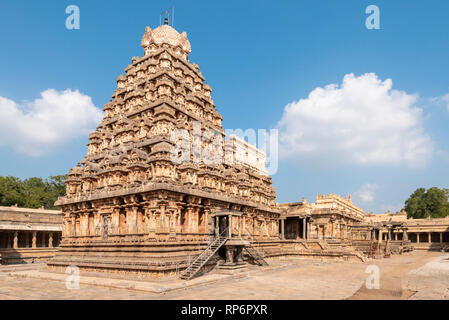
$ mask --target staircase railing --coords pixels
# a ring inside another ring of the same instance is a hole
[[[204,251],[200,253],[197,257],[195,257],[188,267],[180,273],[180,277],[187,280],[192,278],[199,271],[228,239],[228,229],[226,228],[220,235],[212,240]],[[212,248],[215,246],[214,250]]]
[[[250,243],[249,246],[245,247],[245,249],[253,258],[253,259],[261,265],[269,266],[268,265],[268,264],[260,252]],[[245,228],[247,232],[250,236],[252,240],[254,239],[248,228]]]
[[[262,255],[251,245],[247,246],[249,247],[245,247],[246,251],[253,257],[253,259],[261,265],[268,266],[268,264]]]

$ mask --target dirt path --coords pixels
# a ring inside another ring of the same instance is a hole
[[[393,257],[391,261],[387,258],[385,259],[372,261],[371,264],[378,265],[380,272],[380,289],[367,289],[365,282],[355,294],[348,298],[348,300],[389,300],[408,299],[416,292],[408,290],[403,290],[402,285],[402,278],[409,272],[422,266],[436,257],[442,254],[438,252],[428,252],[422,251],[420,252],[413,252],[413,253],[398,257]]]

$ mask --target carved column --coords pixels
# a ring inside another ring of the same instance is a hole
[[[75,214],[72,214],[71,217],[72,222],[71,225],[72,228],[71,233],[71,237],[76,236],[76,218]]]
[[[114,207],[113,210],[111,217],[112,231],[113,234],[119,234],[120,232],[120,208],[118,207]]]
[[[431,234],[432,233],[428,232],[428,243],[431,243]]]
[[[234,247],[232,246],[226,246],[226,260],[225,264],[230,265],[234,264]]]
[[[204,233],[209,234],[210,234],[211,229],[210,222],[210,210],[209,208],[205,208],[203,209],[204,213]]]
[[[76,236],[80,236],[81,235],[80,224],[80,216],[79,214],[75,216],[75,230],[76,230],[75,232]]]
[[[158,227],[156,231],[159,232],[166,232],[168,231],[167,224],[168,217],[166,215],[166,206],[165,204],[161,204],[160,206],[159,204],[159,216],[157,220],[157,225]]]
[[[281,219],[281,239],[284,240],[285,238],[285,219]]]
[[[217,216],[215,216],[215,236],[218,237],[219,235],[219,217]]]
[[[243,257],[243,248],[239,246],[240,247],[236,247],[237,252],[236,259],[237,264],[244,264]]]
[[[238,216],[238,235],[240,239],[241,237],[241,216]]]
[[[192,233],[193,231],[193,220],[194,222],[193,215],[193,207],[189,205],[186,207],[185,214],[185,220],[184,222],[187,226],[186,231],[187,229],[187,233]]]
[[[199,231],[199,207],[194,207],[193,210],[193,224],[192,222],[193,230],[191,230],[195,233],[198,233]]]
[[[310,238],[311,230],[311,225],[310,220],[307,224],[306,237],[306,239],[309,239]]]
[[[135,206],[131,206],[133,207],[128,207],[124,210],[126,210],[126,217],[127,233],[130,234],[134,234],[136,233],[137,223],[137,209],[139,209]]]
[[[14,233],[13,243],[13,247],[14,249],[18,248],[18,233],[16,230]]]
[[[48,246],[49,248],[53,248],[53,233],[49,233],[49,237]]]
[[[32,233],[32,248],[36,248],[37,233],[38,232],[34,231]]]
[[[176,212],[176,233],[180,233],[179,234],[182,232],[181,219],[181,214],[182,210],[181,206],[179,206]]]
[[[303,231],[302,238],[305,239],[306,239],[306,227],[307,225],[306,218],[303,218]]]
[[[147,210],[146,208],[147,224],[149,239],[151,239],[152,240],[156,238],[156,226],[155,213],[156,211],[157,210],[148,208]]]
[[[176,234],[175,230],[176,226],[176,215],[175,217],[176,212],[176,208],[170,208],[168,211],[169,223],[169,227],[170,239],[172,240],[176,240]]]
[[[89,234],[88,229],[88,213],[86,212],[84,212],[80,214],[80,235],[85,236]]]

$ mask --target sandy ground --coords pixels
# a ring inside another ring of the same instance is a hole
[[[402,280],[403,289],[416,292],[410,299],[416,300],[419,299],[440,299],[449,300],[449,253],[446,253],[427,263],[423,266],[408,273]]]
[[[81,284],[79,289],[67,289],[65,281],[46,280],[11,276],[11,267],[0,266],[0,299],[153,299],[192,299],[196,300],[215,299],[377,299],[449,299],[449,254],[445,253],[416,251],[410,254],[365,262],[323,261],[297,259],[271,262],[269,269],[253,268],[242,277],[224,279],[214,283],[198,285],[190,288],[174,290],[163,293],[146,292],[86,284]],[[379,289],[367,289],[365,283],[370,274],[366,270],[374,267],[379,269]]]

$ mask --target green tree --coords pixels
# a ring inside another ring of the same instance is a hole
[[[67,179],[67,175],[60,175],[56,176],[50,176],[46,181],[47,191],[46,193],[47,197],[44,204],[46,208],[51,209],[56,209],[58,208],[54,206],[54,202],[61,196],[64,196],[66,192],[65,185],[65,180]]]
[[[68,176],[62,175],[58,176],[52,176],[44,180],[41,178],[35,177],[27,179],[23,181],[18,178],[10,176],[4,177],[0,175],[0,206],[11,206],[16,204],[20,207],[35,208],[43,207],[47,209],[58,209],[53,205],[59,196],[63,196],[65,193],[65,180]]]
[[[0,204],[6,206],[11,206],[16,204],[19,206],[24,206],[25,202],[25,197],[23,191],[22,181],[18,178],[10,176],[4,177],[0,176]]]
[[[426,215],[426,203],[425,199],[426,189],[424,188],[420,188],[416,190],[415,190],[413,194],[405,201],[405,210],[407,213],[407,217],[410,218],[424,218]]]
[[[427,190],[427,192],[425,188],[419,188],[406,200],[405,205],[405,210],[409,218],[425,218],[429,217],[436,218],[444,217],[449,215],[449,202],[448,198],[449,194],[449,189],[441,189],[434,187]]]

